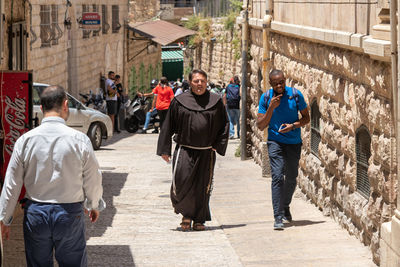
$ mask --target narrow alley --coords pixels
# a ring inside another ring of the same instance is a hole
[[[234,155],[240,140],[231,140],[225,157],[217,157],[213,192],[211,200],[212,220],[206,224],[207,228],[205,232],[181,232],[178,227],[181,219],[179,215],[174,214],[169,197],[171,178],[171,167],[154,154],[158,135],[153,134],[141,135],[131,135],[124,132],[116,136],[100,150],[96,152],[103,173],[104,197],[108,206],[101,214],[99,221],[91,226],[87,220],[88,253],[90,266],[319,266],[373,266],[371,252],[354,237],[350,235],[329,217],[325,217],[316,207],[308,202],[299,191],[295,193],[292,205],[293,222],[286,225],[285,231],[274,231],[270,190],[270,178],[262,178],[260,168],[252,160],[242,161]]]

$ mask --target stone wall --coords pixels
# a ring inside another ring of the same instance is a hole
[[[133,22],[133,23],[146,21],[151,19],[157,16],[159,11],[160,11],[160,1],[154,0],[129,0],[129,22]]]
[[[99,87],[100,85],[100,76],[112,70],[119,74],[123,74],[124,46],[124,22],[128,15],[128,6],[127,1],[119,0],[103,1],[105,0],[87,1],[83,0],[79,1],[73,1],[72,6],[67,8],[64,2],[57,0],[46,1],[46,5],[56,5],[58,8],[58,16],[57,21],[61,31],[61,35],[58,44],[52,44],[48,47],[42,45],[41,32],[40,6],[42,1],[32,1],[32,26],[37,38],[32,44],[28,61],[28,69],[33,69],[33,81],[52,84],[58,84],[66,88],[71,93],[76,96],[80,92],[84,93]],[[92,31],[87,38],[83,38],[83,30],[77,22],[82,16],[82,5],[85,4],[89,6],[89,11],[93,12],[93,5],[97,5],[98,11],[101,15],[102,5],[107,5],[107,22],[110,26],[107,33],[99,32],[98,36],[94,36]],[[112,5],[119,5],[119,22],[122,26],[118,32],[113,33],[112,28]],[[64,25],[65,13],[72,23],[70,30]]]
[[[215,83],[216,82],[221,81],[228,84],[230,79],[235,75],[241,76],[241,60],[235,57],[235,52],[232,43],[232,33],[226,30],[225,30],[222,19],[213,19],[212,29],[213,35],[215,41],[204,42],[197,46],[197,47],[193,54],[194,60],[194,67],[202,69],[209,74],[208,80]]]
[[[273,68],[282,69],[286,75],[288,85],[297,87],[304,95],[309,107],[315,99],[321,113],[320,126],[321,141],[318,148],[318,155],[311,153],[311,129],[310,124],[302,130],[303,145],[298,182],[301,191],[327,215],[332,216],[343,227],[371,248],[375,262],[379,262],[379,247],[380,227],[383,222],[390,220],[396,202],[396,180],[395,141],[392,125],[394,125],[391,104],[391,72],[389,63],[374,60],[364,54],[283,35],[272,32],[271,37],[272,63]],[[371,193],[368,199],[357,192],[357,161],[355,148],[356,132],[363,124],[371,135],[371,156],[369,160],[368,176],[371,188]],[[253,100],[251,112],[255,118],[257,108],[260,78],[257,74],[261,66],[262,53],[261,30],[253,30],[251,36],[251,54],[253,59],[250,63],[252,88],[250,93]],[[264,139],[252,120],[252,127],[256,158],[261,158],[262,145],[256,143]]]
[[[375,262],[379,263],[380,258],[379,249],[380,227],[382,223],[390,220],[396,203],[396,163],[394,129],[392,102],[390,63],[373,59],[367,55],[356,51],[272,32],[270,36],[271,48],[272,68],[282,69],[287,77],[287,85],[296,87],[303,93],[309,106],[315,101],[321,114],[320,123],[320,141],[317,154],[311,153],[311,125],[302,128],[303,146],[298,181],[301,191],[327,216],[331,216],[344,228],[370,247]],[[249,79],[248,97],[247,142],[254,160],[260,165],[267,160],[264,142],[265,138],[264,132],[259,130],[256,125],[259,98],[262,93],[262,82],[263,78],[262,67],[262,29],[251,28],[250,34],[248,71]],[[234,74],[240,75],[240,60],[230,60],[233,54],[231,41],[210,43],[203,42],[194,53],[194,65],[203,69],[209,73],[211,81],[222,79],[226,82]],[[368,175],[371,194],[367,199],[357,191],[357,180],[356,132],[362,126],[366,128],[371,138],[371,155],[368,161]],[[225,32],[220,20],[215,20],[212,29],[215,37],[230,33]]]

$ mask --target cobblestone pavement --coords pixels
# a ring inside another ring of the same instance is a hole
[[[316,207],[305,200],[300,192],[296,192],[291,209],[295,221],[282,231],[272,231],[273,221],[270,188],[270,178],[261,178],[261,168],[251,160],[243,161],[233,156],[240,140],[230,142],[226,157],[217,157],[214,181],[214,189],[211,199],[212,221],[207,223],[207,230],[203,232],[180,232],[178,226],[182,217],[174,214],[169,198],[169,192],[171,181],[171,166],[162,161],[155,153],[157,138],[156,134],[134,135],[124,132],[115,136],[100,150],[96,152],[103,173],[104,197],[108,206],[101,214],[99,221],[93,225],[87,220],[89,266],[277,266],[342,266],[376,266],[372,263],[370,251],[355,238],[351,236],[329,217],[324,217]],[[23,245],[16,221],[13,243],[19,248],[6,251],[7,266],[23,266]]]

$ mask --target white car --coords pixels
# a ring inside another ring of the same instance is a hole
[[[112,138],[113,133],[113,129],[111,120],[109,116],[97,110],[92,109],[84,106],[81,102],[69,94],[67,93],[70,114],[68,119],[66,122],[67,125],[75,129],[87,134],[91,141],[93,146],[94,150],[98,150],[102,143],[102,139]],[[38,124],[40,124],[43,117],[43,114],[40,108],[40,94],[45,88],[49,86],[48,84],[38,83],[33,83],[33,119],[38,118]]]

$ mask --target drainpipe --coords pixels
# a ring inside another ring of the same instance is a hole
[[[263,53],[262,72],[263,78],[262,91],[265,92],[269,89],[269,80],[268,75],[270,71],[271,66],[270,47],[270,41],[269,43],[270,36],[271,24],[273,17],[272,18],[273,10],[273,4],[272,0],[266,0],[266,13],[263,20]],[[262,155],[261,163],[262,171],[262,176],[265,177],[269,174],[268,161],[267,159],[268,155],[267,146],[265,141],[267,140],[268,136],[268,131],[264,130],[263,136],[262,149],[261,153]]]
[[[247,152],[247,110],[247,70],[248,58],[247,59],[248,48],[248,0],[243,0],[243,9],[242,13],[243,17],[242,26],[242,68],[241,91],[241,127],[240,131],[241,139],[241,160],[246,160]]]
[[[398,32],[397,25],[400,20],[400,12],[396,18],[397,9],[400,4],[400,0],[396,1],[391,1],[390,6],[391,37],[391,50],[392,71],[393,97],[394,115],[395,125],[396,125],[394,134],[396,138],[396,147],[397,151],[396,155],[397,165],[397,174],[398,184],[400,184],[400,163],[399,159],[400,147],[400,125],[399,121],[400,115],[399,113],[400,109],[398,108],[399,100],[400,95],[399,95],[398,91],[400,87],[398,83],[400,80],[400,73],[398,73],[398,68],[400,68],[398,57],[398,52],[400,49],[400,43],[398,38],[400,38],[400,33]],[[400,190],[398,187],[397,192],[397,208],[395,211],[395,217],[400,221]]]

